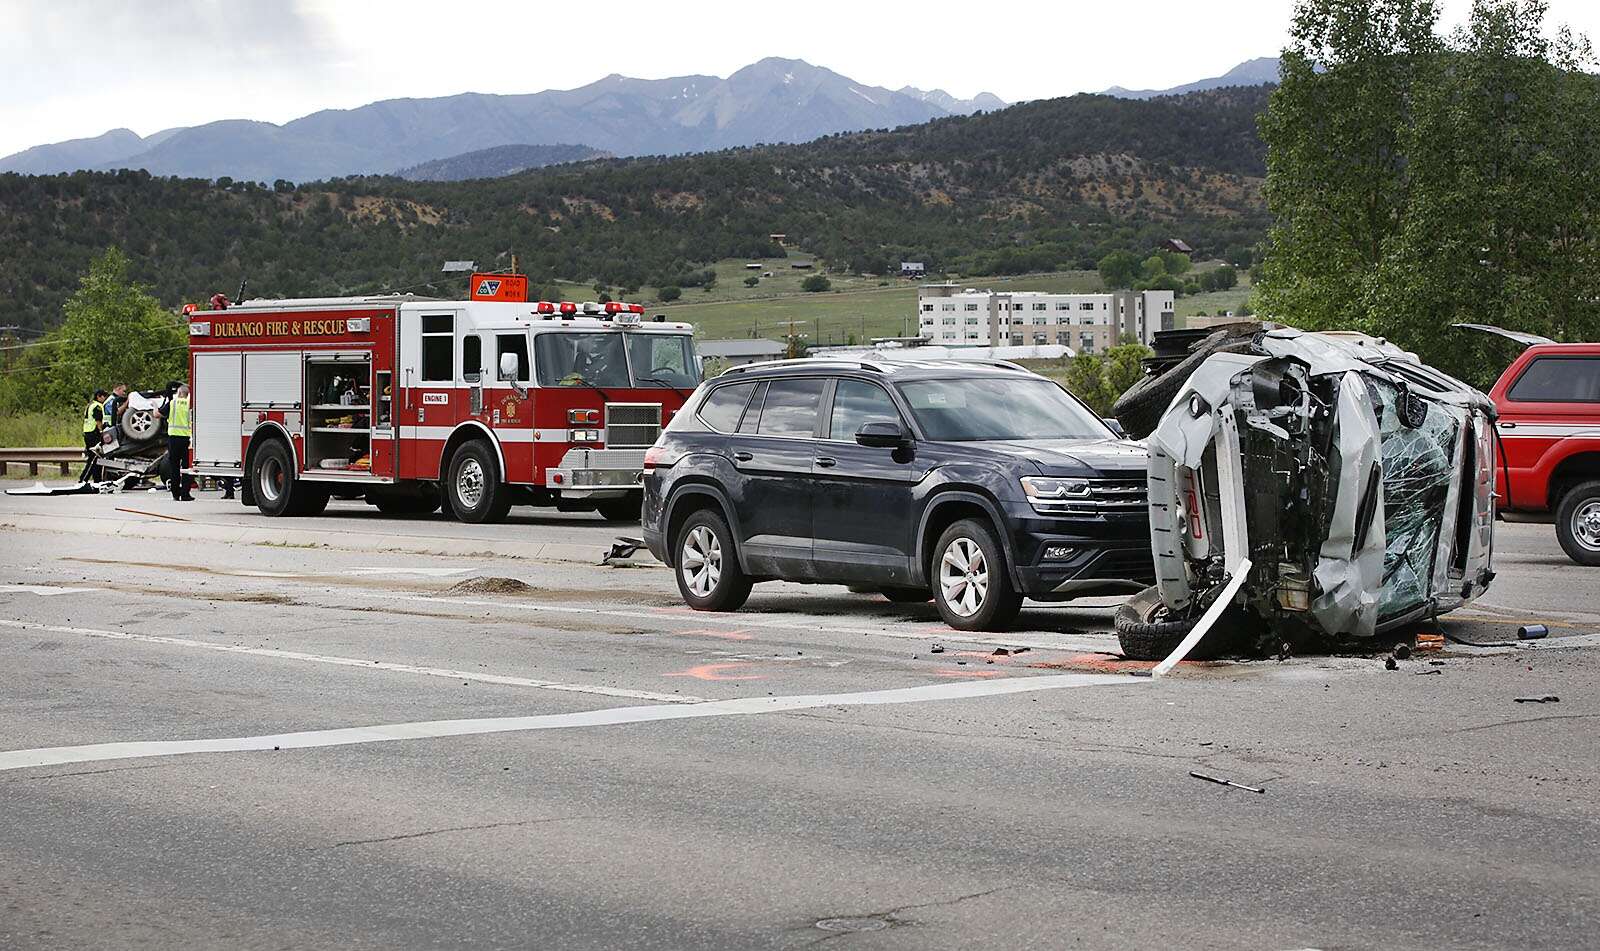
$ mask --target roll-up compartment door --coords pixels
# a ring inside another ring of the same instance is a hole
[[[195,359],[193,405],[193,457],[196,465],[240,465],[242,461],[241,443],[242,363],[240,354],[196,354]]]
[[[249,353],[244,356],[244,404],[254,407],[279,408],[299,408],[303,398],[302,375],[302,355],[298,351],[285,353]]]

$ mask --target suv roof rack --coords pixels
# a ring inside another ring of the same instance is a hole
[[[730,367],[723,374],[728,374],[745,372],[753,370],[792,366],[839,366],[858,367],[878,372],[889,372],[893,366],[874,360],[830,357],[807,357],[754,362]]]

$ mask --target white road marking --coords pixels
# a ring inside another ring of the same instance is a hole
[[[14,584],[2,584],[0,588],[0,593],[14,592],[21,593],[28,593],[43,596],[51,596],[99,591],[104,589],[89,587],[61,587],[42,585]]]
[[[677,694],[665,694],[621,688],[541,680],[432,667],[366,660],[330,655],[313,654],[296,651],[223,644],[189,639],[77,627],[33,623],[0,619],[0,627],[158,644],[246,655],[325,664],[388,672],[413,674],[502,685],[517,686],[628,699],[683,704],[703,702],[706,698]]]
[[[389,574],[396,575],[416,575],[436,577],[445,577],[469,572],[483,570],[476,567],[451,568],[447,567],[419,567],[405,568],[383,567],[357,567],[344,570],[343,574],[352,576]]]
[[[724,616],[694,611],[692,623],[696,625],[714,625],[793,631],[874,635],[908,640],[956,642],[1050,650],[1069,650],[1118,654],[1115,638],[1072,635],[1053,635],[1045,637],[987,637],[949,629],[941,630],[903,631],[823,624],[814,618],[800,617],[792,621],[772,620],[742,612]],[[379,600],[489,607],[524,611],[613,617],[660,622],[685,615],[674,611],[601,608],[427,595],[399,595],[389,592],[352,592],[341,592],[341,597],[359,597]]]
[[[0,771],[101,761],[192,754],[301,749],[413,739],[450,737],[510,732],[612,726],[670,720],[785,712],[823,707],[896,704],[965,699],[1067,688],[1114,685],[1136,687],[1152,681],[1108,674],[1067,674],[1061,675],[947,683],[851,693],[732,699],[698,703],[623,707],[573,713],[510,717],[412,722],[245,737],[192,740],[119,742],[0,752]]]

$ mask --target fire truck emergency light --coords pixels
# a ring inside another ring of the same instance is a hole
[[[547,301],[539,301],[536,306],[536,312],[542,315],[554,314],[556,309],[554,303]]]
[[[582,312],[586,315],[593,315],[601,313],[601,306],[596,302],[591,301],[583,303],[582,308]]]
[[[574,302],[562,301],[559,306],[559,310],[564,318],[569,318],[577,312],[577,306]]]

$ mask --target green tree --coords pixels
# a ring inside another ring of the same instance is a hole
[[[1099,273],[1103,284],[1107,290],[1129,289],[1140,276],[1141,260],[1131,252],[1122,250],[1112,252],[1101,258],[1098,264]]]
[[[667,285],[658,290],[658,297],[661,302],[669,302],[677,300],[682,296],[682,291],[680,287],[673,285]]]
[[[743,282],[746,287],[755,287],[759,285],[760,281],[759,277],[753,275],[745,278]]]
[[[808,276],[801,284],[801,289],[806,292],[825,292],[831,289],[831,282],[826,276],[819,274]]]
[[[96,387],[108,389],[117,383],[126,383],[132,388],[160,386],[170,379],[187,380],[187,331],[177,316],[167,311],[141,286],[129,280],[129,260],[120,249],[111,248],[95,259],[64,307],[64,322],[45,338],[49,343],[28,350],[26,358],[6,369],[0,403],[7,411],[56,410],[82,404]]]
[[[1118,394],[1113,391],[1106,378],[1103,360],[1094,354],[1080,353],[1074,357],[1067,370],[1065,382],[1066,388],[1089,406],[1094,412],[1103,417],[1109,415],[1110,409]]]
[[[1402,145],[1417,86],[1430,82],[1440,68],[1441,43],[1434,31],[1439,14],[1433,0],[1300,0],[1293,13],[1289,44],[1280,57],[1281,80],[1260,123],[1260,134],[1268,146],[1266,197],[1274,218],[1263,276],[1262,303],[1270,311],[1306,327],[1348,326],[1376,330],[1360,306],[1375,289],[1388,242],[1403,228],[1410,183]]]
[[[1119,344],[1106,352],[1102,373],[1107,388],[1112,394],[1112,401],[1119,397],[1143,377],[1144,371],[1141,361],[1153,355],[1153,351],[1142,344],[1136,342]]]

